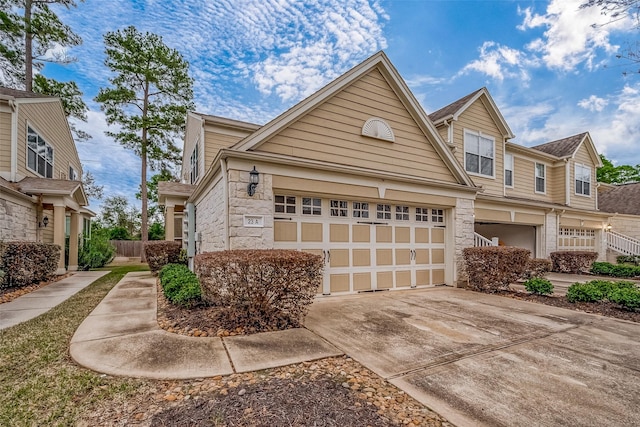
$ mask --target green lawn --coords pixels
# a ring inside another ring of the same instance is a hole
[[[79,415],[103,401],[124,400],[144,386],[145,382],[140,380],[104,376],[76,365],[70,357],[68,348],[70,340],[78,326],[122,277],[128,272],[148,270],[147,264],[108,267],[111,272],[50,311],[30,321],[0,331],[0,418],[0,426],[75,425]]]

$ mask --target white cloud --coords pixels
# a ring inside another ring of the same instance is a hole
[[[536,66],[536,62],[527,58],[522,51],[505,46],[492,41],[486,41],[479,49],[480,53],[479,58],[467,64],[459,73],[459,75],[467,74],[471,71],[476,71],[482,73],[499,81],[509,78],[516,78],[524,82],[530,81],[530,76],[528,71],[529,67]]]
[[[602,14],[598,7],[580,8],[585,0],[552,0],[548,5],[544,14],[535,14],[530,7],[518,12],[524,16],[523,23],[516,28],[522,31],[539,28],[546,28],[542,37],[535,39],[526,46],[532,53],[540,55],[541,59],[547,67],[564,71],[572,71],[579,65],[584,63],[588,69],[594,69],[599,63],[596,59],[599,50],[610,54],[618,50],[618,47],[610,42],[610,37],[611,32],[631,27],[626,19],[610,22],[608,17]]]
[[[595,95],[589,96],[591,97],[580,100],[577,105],[582,108],[588,110],[592,112],[599,112],[603,110],[608,104],[608,100],[599,97]]]

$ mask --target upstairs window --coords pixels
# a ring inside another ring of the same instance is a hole
[[[591,171],[590,167],[580,164],[575,164],[575,193],[581,195],[590,196]]]
[[[41,136],[30,127],[28,127],[27,144],[27,165],[30,170],[46,178],[53,178],[53,167],[54,151],[53,147],[46,142]]]
[[[198,149],[198,142],[196,142],[196,144],[192,153],[190,157],[190,184],[194,184],[198,178],[199,174],[198,161],[199,156]]]
[[[504,159],[504,185],[507,187],[514,187],[513,180],[513,169],[514,159],[512,154],[505,154]]]
[[[539,163],[535,163],[535,191],[538,193],[545,193],[546,191],[545,181],[546,171],[546,165]]]
[[[71,166],[69,166],[69,172],[68,176],[69,180],[74,180],[72,181],[78,180],[78,175],[74,168]]]
[[[494,177],[494,145],[494,139],[474,132],[465,131],[465,170],[470,173],[476,174],[488,177]]]

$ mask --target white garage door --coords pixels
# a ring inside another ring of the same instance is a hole
[[[411,287],[445,283],[445,210],[438,208],[362,201],[275,194],[274,239],[276,248],[302,250],[321,255],[325,261],[324,282],[320,293],[354,292]]]

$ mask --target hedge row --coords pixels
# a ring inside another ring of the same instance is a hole
[[[598,256],[598,252],[582,251],[559,251],[550,253],[550,257],[553,265],[552,267],[552,271],[562,273],[578,274],[589,272],[591,266]]]
[[[0,272],[0,287],[21,287],[48,280],[55,274],[61,254],[61,249],[59,245],[44,243],[16,241],[14,242],[0,242]]]
[[[530,255],[530,251],[526,249],[502,246],[494,246],[490,247],[473,247],[464,249],[463,254],[465,261],[466,270],[469,278],[469,287],[475,290],[494,292],[501,290],[507,289],[509,285],[519,279],[523,274],[527,267]]]
[[[621,255],[616,258],[616,262],[619,264],[633,264],[637,266],[640,266],[640,256],[633,256]]]
[[[176,264],[181,263],[181,250],[182,246],[180,242],[170,241],[147,241],[144,245],[146,259],[151,271],[155,274],[161,270],[166,264]]]
[[[595,280],[585,283],[574,283],[568,289],[566,297],[569,302],[597,302],[607,300],[620,305],[629,310],[636,310],[640,309],[640,290],[634,283],[621,281],[616,282],[600,280]]]
[[[188,308],[201,302],[201,290],[197,276],[184,264],[167,264],[160,270],[159,275],[160,282],[165,296],[168,300],[174,304],[183,306]]]
[[[194,258],[195,270],[200,280],[202,291],[202,298],[206,303],[226,308],[236,321],[259,331],[300,327],[322,282],[322,274],[323,262],[321,257],[305,252],[289,250],[232,250],[200,254]]]
[[[615,265],[607,262],[594,262],[591,267],[591,271],[593,274],[616,277],[623,278],[632,278],[640,276],[640,266],[636,266],[624,264],[619,264]]]

